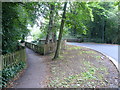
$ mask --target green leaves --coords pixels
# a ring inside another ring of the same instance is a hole
[[[2,53],[4,54],[10,52],[15,52],[13,51],[17,50],[18,40],[24,39],[23,38],[23,36],[26,36],[28,34],[29,30],[28,31],[27,26],[29,23],[31,24],[33,24],[34,20],[35,22],[36,14],[34,13],[35,11],[34,12],[35,8],[35,5],[38,3],[25,3],[19,2],[21,3],[17,2],[14,3],[10,2],[3,2],[2,9],[3,13],[2,11],[2,33],[3,31],[2,38],[2,48],[3,52]],[[30,21],[32,20],[32,23]]]
[[[86,25],[87,21],[91,21],[89,20],[93,21],[94,20],[92,10],[90,6],[89,7],[89,3],[83,2],[74,2],[76,3],[71,3],[70,6],[70,12],[68,12],[66,18],[67,16],[67,19],[66,24],[67,22],[66,26],[72,30],[69,32],[76,34],[86,34],[87,29],[88,30]]]
[[[18,64],[11,66],[13,67],[10,67],[3,69],[2,74],[2,86],[5,87],[6,87],[7,83],[15,77],[18,73],[18,72],[24,68],[26,64],[24,63],[26,62],[21,62],[17,63]]]
[[[9,2],[7,3],[3,2],[2,9],[2,28],[3,34],[2,32],[3,46],[3,53],[6,53],[15,51],[17,49],[16,47],[18,43],[18,40],[20,40],[24,38],[21,36],[27,36],[27,35],[29,32],[28,27],[27,29],[28,23],[31,27],[35,25],[35,24],[39,26],[40,24],[38,23],[41,23],[40,31],[41,31],[40,35],[36,34],[35,37],[35,39],[41,38],[45,37],[42,35],[46,35],[48,27],[49,21],[49,14],[50,5],[54,5],[55,7],[53,13],[53,27],[51,31],[53,33],[57,33],[59,29],[60,25],[63,3],[53,2],[23,2],[18,2],[12,3],[14,2]],[[103,38],[103,32],[105,29],[105,36],[106,42],[110,42],[117,43],[118,38],[116,36],[118,32],[118,28],[119,11],[118,13],[119,6],[119,2],[74,2],[69,2],[67,7],[65,29],[63,35],[68,34],[74,34],[81,35],[79,34],[87,35],[87,37],[94,38],[92,37],[100,39]],[[39,20],[40,16],[45,19],[40,19]],[[102,29],[105,28],[104,30]],[[98,40],[101,41],[103,40]],[[115,3],[115,7],[114,5]]]

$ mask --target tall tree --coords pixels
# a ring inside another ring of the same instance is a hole
[[[47,34],[45,44],[48,44],[49,42],[50,35],[53,28],[53,23],[54,11],[54,3],[50,3],[50,9],[49,20],[49,24]]]
[[[55,54],[53,59],[55,59],[59,57],[60,47],[61,42],[62,38],[63,30],[65,20],[65,16],[66,12],[67,2],[65,2],[64,5],[62,18],[61,23],[59,35],[57,45]]]
[[[119,45],[120,43],[120,0],[118,3],[117,1],[118,9],[118,16],[117,14],[118,18],[118,22],[119,20],[118,25],[118,31],[117,35],[118,33],[117,37],[117,41]]]
[[[86,24],[88,21],[92,21],[93,19],[92,10],[89,6],[89,3],[83,2],[73,2],[75,3],[70,3],[70,10],[67,14],[66,26],[69,28],[70,34],[74,36],[75,34],[75,36],[81,34],[85,34],[85,33],[87,30]]]

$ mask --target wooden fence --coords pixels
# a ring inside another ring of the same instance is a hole
[[[27,42],[25,42],[25,46],[26,46],[36,52],[42,55],[48,54],[53,52],[57,49],[56,48],[57,43],[41,44],[38,45],[33,43]],[[65,49],[66,47],[66,41],[64,39],[61,43],[61,49]]]
[[[13,66],[17,64],[22,61],[25,61],[26,63],[26,57],[25,48],[22,49],[13,53],[2,55],[2,69]]]

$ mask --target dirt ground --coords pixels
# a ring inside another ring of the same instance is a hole
[[[60,56],[61,57],[56,60],[52,60],[54,54],[52,54],[44,56],[45,60],[46,61],[49,68],[50,73],[50,77],[48,78],[46,83],[48,88],[55,87],[53,88],[57,87],[62,88],[62,87],[69,88],[79,88],[77,87],[84,88],[118,88],[118,71],[112,62],[106,57],[100,53],[97,52],[87,48],[76,46],[68,45],[66,50],[61,51]]]
[[[16,81],[15,82],[13,87],[16,88],[64,88],[62,87],[69,88],[118,88],[118,71],[112,62],[102,54],[87,48],[76,46],[68,45],[66,49],[67,50],[62,50],[60,53],[60,58],[59,58],[56,60],[52,60],[54,53],[52,54],[47,55],[43,56],[36,53],[29,49],[26,49],[27,57],[28,67],[20,78]]]

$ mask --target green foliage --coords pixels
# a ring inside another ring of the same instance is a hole
[[[46,37],[49,26],[50,12],[50,5],[54,5],[53,18],[52,30],[51,28],[50,31],[50,40],[54,37],[51,35],[55,34],[57,38],[59,31],[60,26],[63,4],[64,3],[52,2],[7,2],[3,2],[2,9],[2,38],[3,42],[2,43],[2,50],[3,54],[11,52],[17,50],[18,42],[19,44],[18,40],[20,40],[24,41],[25,38],[30,31],[27,27],[28,27],[29,24],[32,28],[35,25],[40,26],[40,31],[38,32],[33,33],[33,36],[35,40],[39,39],[43,39]],[[119,15],[119,6],[120,6],[119,2],[69,2],[67,7],[66,16],[66,20],[64,29],[63,33],[64,37],[69,37],[73,38],[74,37],[76,38],[81,35],[84,39],[84,36],[90,39],[91,41],[93,38],[93,42],[101,42],[114,43],[118,43],[119,39],[119,33],[120,31],[118,27]],[[41,16],[43,19],[42,21],[40,18]]]
[[[118,9],[115,5],[114,7],[114,2],[100,2],[95,5],[94,4],[92,5],[91,6],[93,13],[94,17],[94,21],[92,22],[90,21],[87,25],[87,26],[89,29],[87,33],[87,35],[90,39],[90,41],[100,43],[98,42],[102,43],[100,42],[113,43],[118,43],[117,39],[118,35],[117,32],[118,34],[118,20],[117,11]]]
[[[70,11],[68,12],[66,18],[67,16],[66,24],[68,28],[70,28],[71,35],[72,34],[86,34],[87,29],[88,30],[86,26],[86,22],[84,21],[92,20],[93,22],[93,17],[92,10],[89,6],[88,3],[84,2],[74,2],[76,3],[71,3],[70,7]]]
[[[28,23],[32,25],[35,20],[36,16],[35,13],[32,12],[35,12],[35,8],[34,10],[36,3],[30,3],[14,2],[16,3],[12,2],[3,2],[2,5],[2,42],[3,40],[2,45],[2,52],[3,54],[13,52],[16,50],[17,50],[18,40],[23,40],[26,35],[28,34],[29,30],[27,28]]]
[[[7,83],[15,77],[19,72],[21,70],[26,66],[25,62],[19,62],[18,64],[14,65],[11,67],[6,68],[2,70],[2,86],[5,87],[6,87]]]
[[[89,38],[88,41],[100,43],[102,42],[111,43],[119,43],[119,34],[118,34],[120,31],[118,28],[119,15],[118,12],[119,14],[118,8],[119,10],[119,2],[88,2],[77,2],[73,3],[70,3],[70,6],[68,10],[66,23],[66,27],[68,27],[69,34],[65,37],[69,36],[68,38],[70,38],[71,37],[68,35],[75,36],[74,38],[78,35],[83,35],[87,38]],[[83,36],[79,38],[84,38]]]
[[[43,31],[42,33],[41,30],[34,30],[36,31],[32,31],[32,36],[34,40],[43,39],[45,39],[46,33]]]

